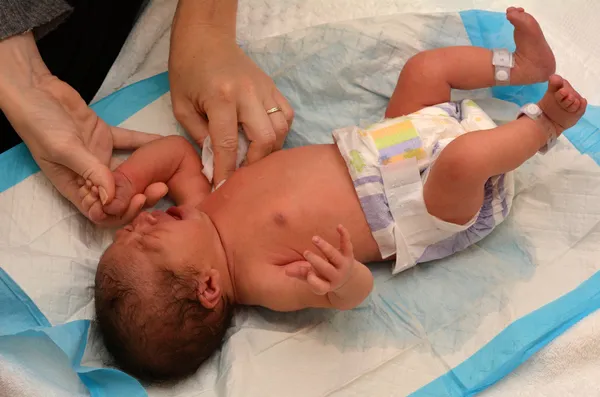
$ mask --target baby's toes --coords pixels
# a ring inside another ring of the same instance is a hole
[[[579,107],[573,112],[583,115],[586,111],[588,102],[587,101],[585,98],[581,97]]]
[[[561,103],[560,104],[563,109],[568,110],[569,107],[574,103],[575,99],[572,93],[568,93]]]
[[[557,91],[563,88],[563,78],[559,75],[555,74],[551,76],[550,75],[549,82],[549,88],[548,88],[550,92]]]
[[[563,89],[565,89],[568,94],[575,94],[576,92],[575,90],[567,79],[563,79]]]
[[[579,108],[581,104],[581,102],[578,98],[574,98],[573,102],[566,110],[572,113],[576,112]]]
[[[560,104],[567,96],[569,94],[563,89],[561,89],[557,91],[554,93],[556,101]]]

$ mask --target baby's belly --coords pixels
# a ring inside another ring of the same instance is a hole
[[[264,257],[268,263],[283,265],[293,262],[304,260],[303,253],[308,250],[318,254],[322,254],[312,242],[313,236],[319,236],[336,248],[340,247],[340,237],[337,231],[337,225],[341,224],[345,226],[351,234],[355,256],[359,261],[366,262],[381,260],[377,246],[367,225],[359,205],[354,206],[353,203],[336,201],[334,205],[330,206],[322,201],[305,202],[305,206],[310,208],[313,213],[307,213],[302,207],[281,205],[277,210],[265,214],[264,218],[256,221],[261,225],[254,230],[261,230],[260,236],[255,232],[248,231],[248,241],[255,240],[260,250],[255,253]]]
[[[339,224],[344,225],[351,234],[356,258],[364,263],[381,259],[377,245],[373,239],[345,164],[334,145],[320,145],[295,149],[273,154],[263,161],[240,172],[220,189],[221,201],[216,218],[222,224],[237,224],[235,232],[228,232],[237,242],[239,248],[254,255],[260,255],[273,264],[284,264],[303,259],[302,253],[307,250],[319,253],[312,243],[312,237],[318,235],[337,248],[339,244],[339,236],[336,229]]]

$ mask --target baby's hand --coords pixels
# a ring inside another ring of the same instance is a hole
[[[296,262],[289,265],[286,269],[287,275],[307,282],[313,292],[318,295],[323,295],[341,289],[350,278],[356,262],[354,258],[352,245],[350,239],[350,235],[347,229],[340,225],[336,228],[340,236],[340,250],[338,250],[318,236],[313,237],[313,243],[323,254],[328,260],[328,261],[309,251],[304,252],[305,262]]]
[[[82,204],[82,209],[87,213],[90,220],[99,225],[110,227],[120,226],[131,222],[139,213],[145,207],[150,207],[155,205],[161,198],[165,196],[168,190],[167,186],[163,183],[155,183],[147,187],[142,195],[141,193],[136,194],[129,180],[121,173],[117,171],[113,173],[115,181],[115,198],[109,203],[103,206],[102,199],[99,195],[99,190],[90,180],[78,179],[79,189],[79,194]]]
[[[103,211],[108,215],[123,216],[130,210],[132,205],[136,208],[141,203],[142,207],[152,207],[157,204],[159,200],[165,196],[168,192],[168,188],[165,183],[154,183],[147,186],[143,192],[136,192],[136,188],[129,178],[122,171],[116,170],[113,174],[115,181],[115,195],[114,199],[103,207]]]

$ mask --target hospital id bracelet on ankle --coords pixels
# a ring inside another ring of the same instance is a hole
[[[506,49],[492,49],[493,54],[492,63],[495,68],[494,73],[494,77],[497,85],[510,85],[510,78],[511,70],[514,66],[514,62],[513,53]]]
[[[537,120],[541,116],[543,115],[543,111],[538,105],[533,103],[530,103],[525,105],[521,108],[517,117],[518,118],[524,115],[527,116],[533,120]],[[542,154],[545,154],[554,147],[557,141],[557,137],[554,131],[550,131],[548,134],[548,139],[546,143],[538,152]]]

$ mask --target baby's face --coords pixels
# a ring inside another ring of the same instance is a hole
[[[135,262],[149,264],[160,263],[164,266],[168,266],[173,270],[181,266],[200,266],[207,261],[201,259],[209,259],[216,248],[215,241],[216,231],[211,221],[206,214],[194,208],[187,208],[173,207],[166,211],[143,212],[135,218],[133,222],[116,232],[115,239],[106,254],[115,253],[146,256],[145,260]]]

